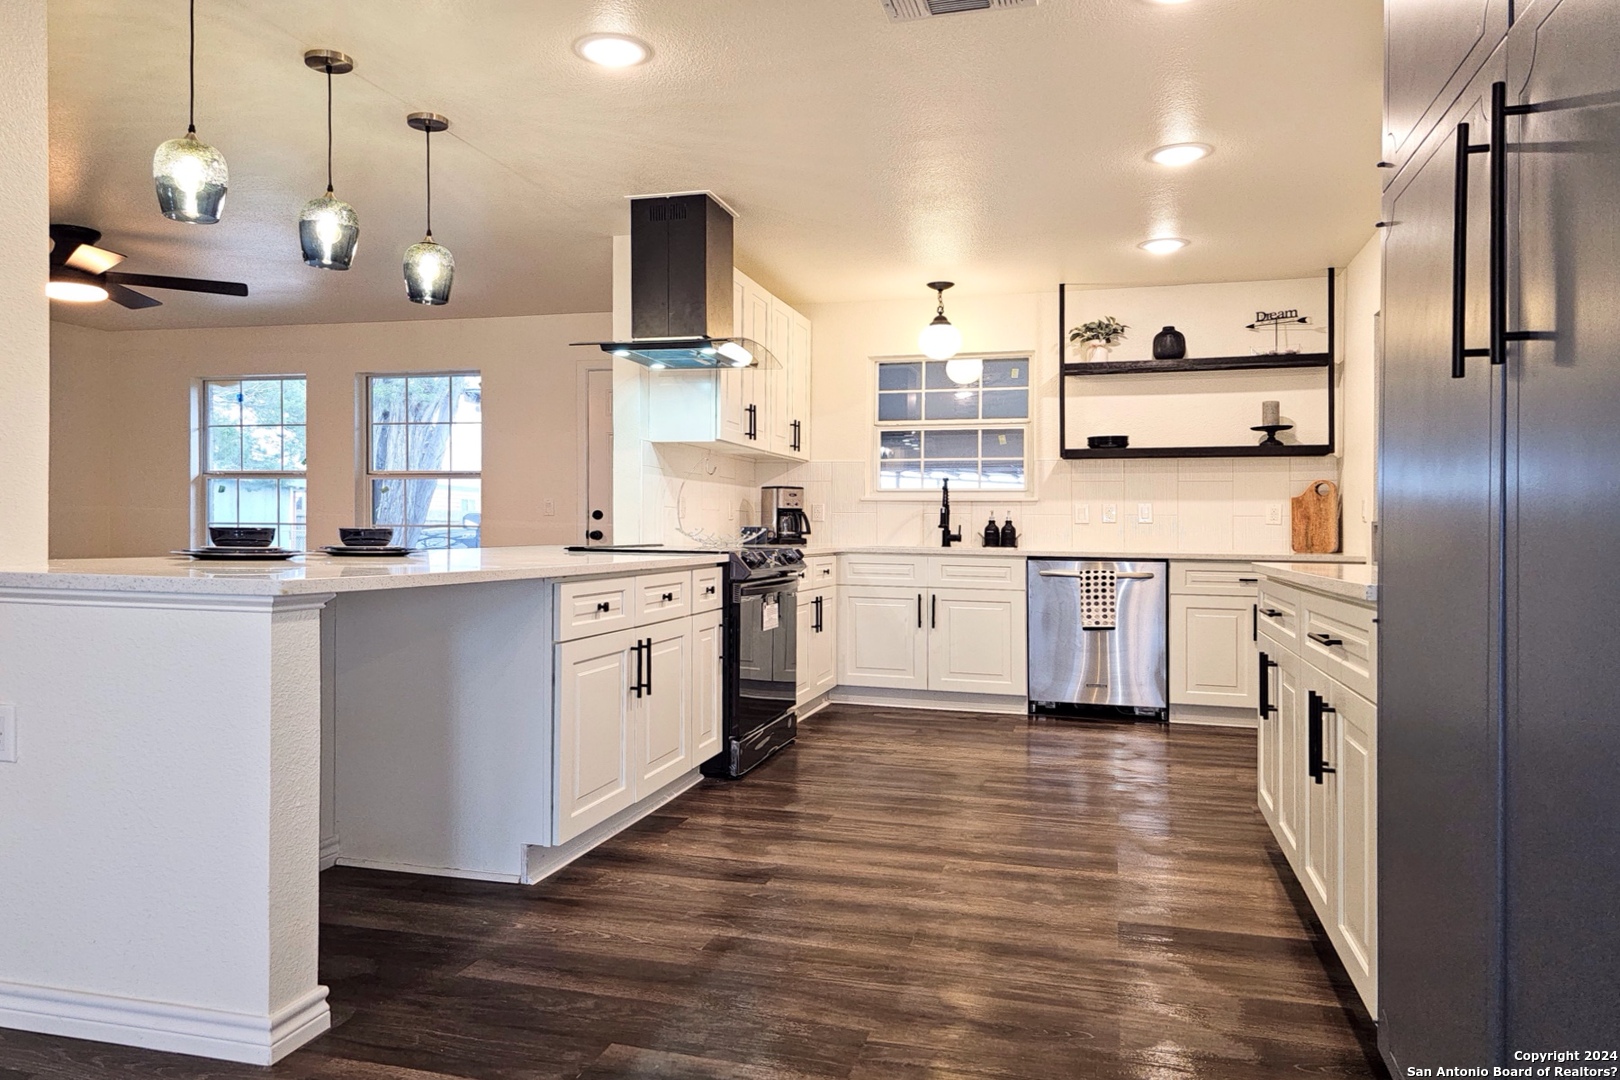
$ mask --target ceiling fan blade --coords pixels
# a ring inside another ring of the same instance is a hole
[[[49,235],[52,242],[50,261],[52,265],[64,265],[81,246],[93,245],[101,238],[100,231],[81,226],[54,223],[49,226]]]
[[[249,295],[247,284],[240,283],[183,277],[119,272],[106,273],[105,278],[109,283],[176,290],[245,297]]]
[[[90,244],[86,243],[77,246],[64,259],[65,264],[92,274],[101,274],[122,262],[126,258],[122,254]]]
[[[127,309],[140,309],[161,306],[161,301],[155,299],[113,282],[106,282],[104,286],[108,293],[108,299]]]

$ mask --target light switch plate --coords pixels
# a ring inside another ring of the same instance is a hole
[[[1103,523],[1111,524],[1117,522],[1117,504],[1110,503],[1106,503],[1102,505],[1101,518]]]
[[[1073,523],[1083,525],[1090,523],[1090,510],[1089,503],[1081,502],[1074,505]]]
[[[1266,522],[1269,525],[1282,525],[1282,504],[1274,502],[1268,504]]]
[[[820,523],[826,520],[826,503],[811,503],[811,518],[812,522]]]
[[[14,705],[0,705],[0,762],[16,762],[16,711]]]
[[[548,498],[543,501],[542,511],[544,516],[554,516],[556,512],[555,500]]]
[[[1152,503],[1148,502],[1143,502],[1138,504],[1137,517],[1138,523],[1145,524],[1149,524],[1153,522],[1153,510]]]

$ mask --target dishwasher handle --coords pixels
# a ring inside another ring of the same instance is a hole
[[[1117,572],[1115,576],[1116,580],[1151,580],[1157,575],[1152,572],[1142,571],[1134,572]],[[1079,571],[1057,570],[1041,570],[1037,572],[1039,576],[1046,577],[1072,578],[1079,579],[1083,574]]]

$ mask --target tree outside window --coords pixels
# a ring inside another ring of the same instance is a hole
[[[367,380],[368,493],[371,523],[395,527],[397,543],[419,548],[478,547],[481,533],[481,375],[476,372],[420,374],[374,375]]]

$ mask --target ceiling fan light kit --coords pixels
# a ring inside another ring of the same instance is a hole
[[[355,68],[352,58],[338,51],[322,49],[305,52],[305,66],[325,74],[327,81],[327,150],[328,184],[325,194],[306,203],[299,218],[299,233],[303,258],[307,265],[324,269],[347,270],[352,263],[359,237],[358,217],[351,205],[335,197],[332,181],[332,76],[350,73]]]
[[[938,303],[935,317],[919,334],[919,349],[929,358],[935,360],[947,360],[956,355],[961,345],[961,333],[944,315],[943,292],[953,286],[954,282],[936,281],[928,283],[927,288],[936,292]]]
[[[160,208],[165,217],[181,222],[195,224],[213,224],[219,221],[224,198],[228,188],[228,169],[223,155],[216,149],[198,140],[194,121],[195,103],[195,0],[191,0],[189,24],[189,84],[188,129],[183,137],[166,141],[157,148],[153,160],[153,180]]]
[[[441,115],[429,112],[418,112],[408,115],[407,123],[412,129],[423,131],[425,139],[426,206],[426,229],[424,239],[408,248],[405,253],[403,267],[408,297],[412,302],[434,306],[448,303],[454,276],[454,258],[449,250],[434,241],[431,225],[431,134],[449,129],[449,120]]]

